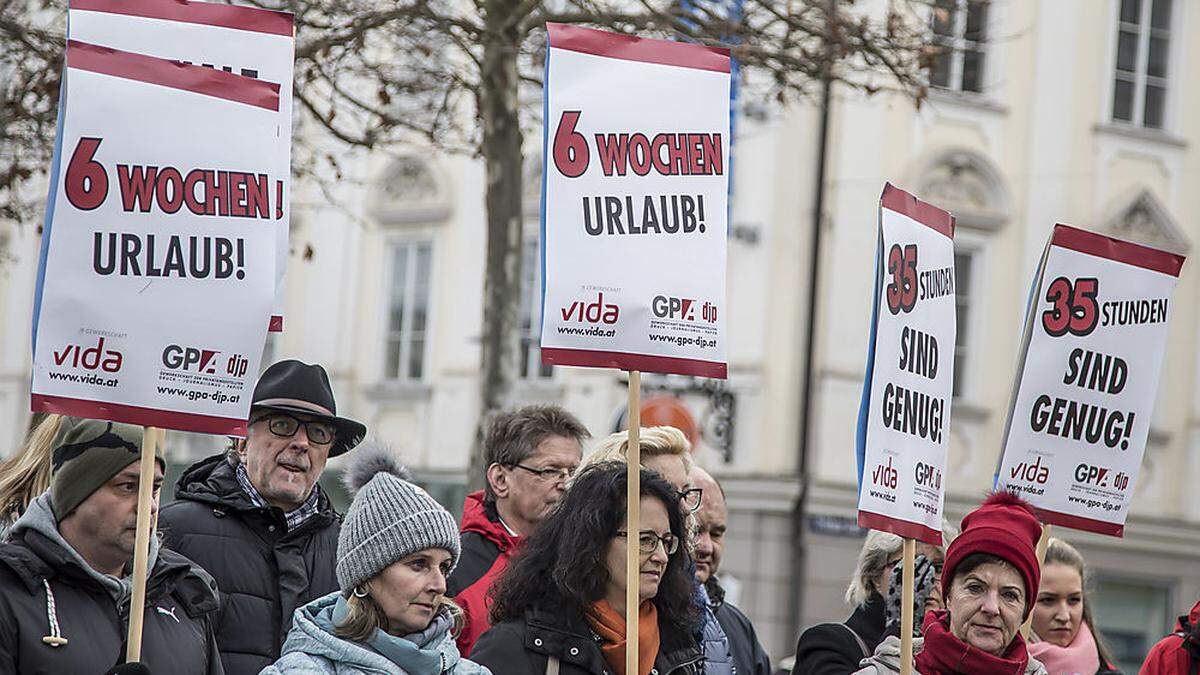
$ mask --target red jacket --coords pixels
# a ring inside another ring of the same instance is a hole
[[[483,501],[484,491],[478,491],[467,495],[464,505],[461,526],[462,551],[460,559],[447,584],[447,593],[465,613],[465,624],[457,639],[457,645],[462,656],[467,657],[478,638],[490,628],[489,612],[491,603],[487,596],[492,584],[507,566],[519,541],[500,522],[493,509],[490,517]]]
[[[1183,646],[1184,638],[1175,633],[1159,641],[1151,650],[1147,656],[1140,671],[1140,675],[1189,675],[1191,663],[1190,656]],[[1197,602],[1188,615],[1188,621],[1193,628],[1200,619],[1200,602]],[[1177,631],[1187,631],[1181,619],[1177,626]]]

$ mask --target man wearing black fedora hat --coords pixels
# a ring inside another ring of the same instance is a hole
[[[287,360],[273,364],[262,374],[255,389],[245,440],[235,439],[226,453],[207,458],[187,469],[176,483],[175,501],[161,509],[160,526],[166,545],[202,565],[217,581],[221,603],[217,640],[226,674],[256,673],[277,659],[295,609],[338,588],[335,561],[340,518],[317,482],[329,458],[346,453],[361,441],[367,429],[360,423],[338,416],[329,378],[322,366]]]

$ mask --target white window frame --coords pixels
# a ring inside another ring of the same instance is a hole
[[[414,234],[387,237],[384,242],[383,253],[386,284],[382,299],[380,330],[380,364],[381,380],[389,382],[425,382],[429,377],[430,361],[435,309],[434,301],[436,272],[436,243],[433,234]],[[388,372],[389,343],[392,337],[390,322],[395,270],[394,262],[396,248],[409,248],[409,262],[406,266],[405,301],[410,308],[415,297],[415,261],[417,248],[422,244],[429,245],[429,265],[424,337],[421,359],[421,376],[415,378],[408,375],[407,365],[411,356],[412,330],[411,325],[413,313],[409,311],[405,312],[400,331],[400,352],[397,362],[397,372]]]
[[[1121,20],[1121,7],[1123,0],[1114,0],[1113,10],[1111,64],[1108,81],[1109,93],[1105,118],[1114,124],[1160,131],[1169,130],[1171,121],[1172,79],[1173,65],[1180,61],[1176,53],[1180,40],[1174,39],[1176,34],[1175,26],[1179,24],[1179,14],[1187,9],[1187,3],[1180,0],[1172,0],[1170,23],[1167,29],[1154,29],[1150,24],[1154,0],[1141,0],[1139,23],[1136,27]],[[1138,37],[1132,83],[1134,87],[1132,106],[1132,119],[1126,120],[1115,118],[1116,81],[1120,79],[1129,82],[1128,78],[1119,75],[1118,64],[1120,45],[1120,34],[1123,30],[1130,31],[1136,30]],[[1157,127],[1145,127],[1145,88],[1150,83],[1160,85],[1164,92],[1162,107],[1162,124]],[[1150,38],[1156,34],[1167,37],[1166,77],[1152,77],[1148,75]]]
[[[994,56],[988,48],[989,37],[992,33],[992,24],[997,2],[993,0],[987,2],[987,13],[984,23],[984,40],[967,42],[965,35],[969,0],[954,0],[955,4],[951,21],[953,34],[949,36],[940,36],[933,32],[933,17],[930,22],[931,40],[936,45],[949,48],[950,65],[947,86],[937,85],[932,82],[932,71],[930,71],[930,86],[934,89],[962,93],[969,95],[985,95],[988,71]],[[964,90],[962,84],[965,55],[968,45],[983,54],[983,61],[979,74],[979,91]],[[935,5],[931,11],[936,12],[939,8]]]
[[[540,347],[542,308],[542,284],[540,223],[535,223],[533,228],[527,228],[521,243],[522,266],[523,274],[521,285],[525,283],[526,275],[532,269],[532,283],[528,289],[521,288],[523,292],[518,317],[519,321],[527,307],[530,317],[530,324],[527,330],[522,330],[520,336],[522,340],[520,359],[524,360],[528,351],[528,361],[525,368],[519,375],[519,379],[529,381],[549,381],[555,378],[556,369],[549,367],[548,373],[542,370]],[[524,257],[531,244],[535,254],[530,260]],[[523,342],[529,340],[527,349]]]
[[[987,270],[987,244],[990,238],[986,235],[969,232],[962,227],[956,228],[954,246],[956,255],[968,255],[971,260],[971,273],[968,289],[957,285],[957,264],[956,268],[956,315],[958,298],[964,294],[972,308],[964,325],[965,338],[961,339],[965,353],[962,358],[963,372],[955,374],[961,379],[961,389],[953,394],[953,400],[968,403],[978,401],[977,372],[979,365],[977,354],[981,332],[982,312],[977,309],[986,305],[986,301],[981,301],[986,290],[983,283]],[[953,347],[953,355],[958,355],[958,339]]]

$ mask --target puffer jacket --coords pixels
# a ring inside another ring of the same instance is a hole
[[[1200,670],[1200,602],[1197,602],[1186,616],[1179,617],[1175,632],[1156,643],[1147,656],[1140,671],[1140,675],[1190,675]]]
[[[462,654],[469,656],[476,640],[490,628],[488,592],[495,581],[506,568],[521,539],[508,532],[495,513],[494,508],[485,506],[483,490],[466,495],[461,524],[461,537],[462,555],[447,582],[447,593],[464,612],[465,624],[457,639],[458,648]]]
[[[88,675],[104,673],[125,659],[131,588],[130,578],[120,580],[94,571],[60,534],[51,509],[49,492],[36,499],[13,527],[8,540],[0,544],[0,672],[27,675]],[[153,544],[147,582],[140,661],[153,673],[185,673],[191,675],[219,675],[223,672],[213,628],[217,607],[216,587],[212,578],[195,564],[178,554]],[[55,647],[43,640],[48,637],[61,637],[66,643]]]
[[[726,601],[725,592],[714,574],[705,585],[709,600],[709,607],[724,630],[727,637],[736,675],[771,675],[772,671],[769,657],[759,641],[755,630],[749,618],[736,607]]]
[[[362,674],[415,675],[490,675],[490,671],[471,661],[461,658],[450,630],[452,621],[444,614],[436,618],[424,632],[400,638],[379,634],[371,644],[352,642],[336,636],[333,632],[336,623],[345,612],[345,604],[338,591],[296,610],[292,628],[283,647],[283,655],[275,664],[264,669],[261,675],[357,675]]]
[[[496,624],[478,640],[470,658],[498,675],[545,675],[550,656],[560,659],[560,675],[613,675],[600,649],[600,638],[593,633],[583,616],[561,608],[548,607],[530,610],[523,618]],[[654,668],[655,675],[701,675],[704,671],[704,659],[702,649],[691,635],[673,630],[660,623],[660,649]]]
[[[216,636],[226,672],[232,675],[255,674],[277,659],[297,608],[338,589],[335,570],[339,518],[325,494],[319,494],[318,512],[289,533],[283,513],[278,507],[256,507],[237,481],[234,466],[219,454],[189,467],[177,481],[175,501],[161,509],[159,525],[166,546],[191,558],[211,573],[218,583],[221,607]]]
[[[898,636],[888,636],[882,643],[880,643],[871,657],[862,661],[861,668],[854,675],[889,675],[900,672],[900,658],[901,642]],[[1024,675],[1048,675],[1047,671],[1041,663],[1030,656],[1025,667]],[[914,638],[913,643],[913,655],[919,654],[924,642],[923,638]],[[915,667],[911,671],[912,675],[921,675]]]

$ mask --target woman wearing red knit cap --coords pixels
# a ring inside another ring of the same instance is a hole
[[[1018,497],[1005,493],[996,493],[988,497],[982,505],[963,519],[961,533],[947,548],[942,577],[942,592],[946,610],[926,612],[920,637],[913,637],[914,675],[1047,675],[1043,664],[1030,656],[1019,629],[1031,610],[1039,586],[1040,574],[1036,552],[1041,526],[1029,505]],[[900,672],[900,638],[893,634],[882,642],[856,675],[887,675]]]

